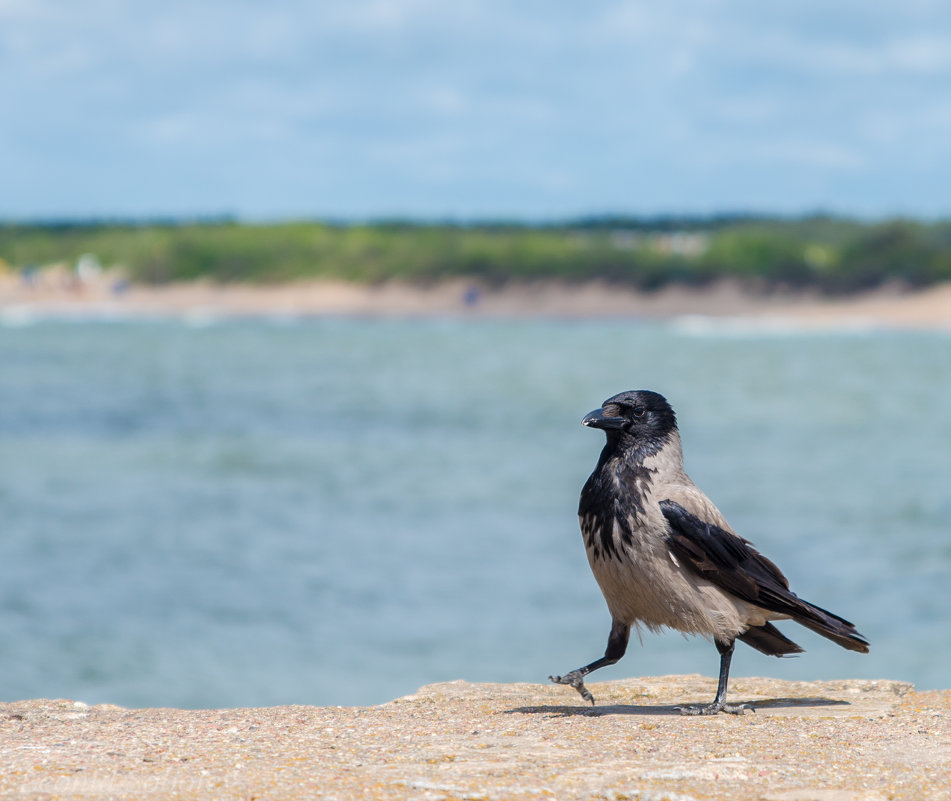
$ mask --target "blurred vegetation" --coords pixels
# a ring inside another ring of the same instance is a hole
[[[120,266],[132,281],[158,283],[205,278],[221,282],[271,283],[308,278],[332,278],[358,282],[378,282],[391,279],[428,282],[450,277],[481,279],[493,285],[514,280],[558,279],[566,281],[605,280],[652,290],[671,283],[700,285],[730,277],[762,290],[779,287],[814,288],[830,293],[845,293],[897,282],[915,288],[951,279],[951,222],[927,223],[901,219],[872,223],[823,216],[789,219],[726,216],[703,218],[594,218],[553,225],[489,224],[425,224],[397,221],[356,224],[309,222],[250,224],[230,221],[123,223],[0,224],[0,262],[17,269],[60,263],[73,265],[82,254],[91,253],[106,267]]]

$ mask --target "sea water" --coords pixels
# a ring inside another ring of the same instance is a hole
[[[14,317],[0,331],[0,700],[55,696],[132,706],[224,707],[281,704],[374,704],[442,680],[543,682],[602,655],[611,621],[587,564],[576,520],[578,494],[603,445],[603,434],[579,426],[583,415],[619,390],[648,387],[667,395],[679,415],[688,471],[740,532],[782,567],[796,593],[855,622],[872,644],[869,656],[850,653],[790,622],[779,626],[808,651],[795,659],[766,658],[740,644],[733,674],[808,679],[855,677],[903,679],[925,688],[951,687],[951,338],[947,334],[827,331],[690,322],[427,319],[57,321]],[[633,638],[626,658],[593,679],[678,673],[715,675],[719,659],[711,643],[672,632]]]

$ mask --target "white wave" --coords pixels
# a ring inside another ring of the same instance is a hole
[[[717,317],[701,315],[684,315],[671,319],[670,326],[678,333],[699,338],[746,338],[810,336],[835,334],[854,335],[866,335],[879,330],[880,326],[870,319],[858,318],[833,322],[791,317]]]
[[[20,328],[32,325],[37,321],[37,315],[34,308],[30,305],[26,304],[21,304],[0,308],[0,326],[8,328]]]

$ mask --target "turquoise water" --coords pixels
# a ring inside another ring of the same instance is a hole
[[[799,659],[773,660],[739,645],[733,674],[801,678],[871,677],[910,680],[925,688],[948,687],[951,655],[951,337],[941,334],[821,333],[627,321],[328,320],[228,322],[197,327],[178,321],[42,321],[0,328],[0,700],[58,696],[132,706],[225,706],[377,703],[439,680],[542,681],[601,655],[610,621],[584,556],[575,516],[578,493],[602,446],[601,435],[578,425],[583,414],[620,389],[653,388],[666,394],[680,414],[688,470],[740,531],[783,568],[797,593],[854,621],[873,644],[869,657],[847,652],[791,623],[780,626],[808,650]],[[717,655],[710,643],[670,633],[636,639],[624,660],[598,678],[716,671]]]

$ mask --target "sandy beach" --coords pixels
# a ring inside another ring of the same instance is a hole
[[[64,268],[48,268],[27,280],[11,272],[0,274],[0,321],[21,322],[40,317],[103,317],[170,316],[198,319],[221,317],[301,317],[326,315],[520,317],[610,317],[652,319],[675,318],[748,321],[770,326],[895,328],[951,330],[951,283],[913,292],[890,288],[843,298],[827,298],[814,293],[790,292],[755,293],[729,282],[702,289],[674,286],[649,293],[599,282],[576,285],[549,281],[490,287],[472,281],[456,280],[425,285],[391,282],[369,286],[336,281],[311,281],[275,285],[215,284],[205,281],[154,286],[129,284],[117,273],[106,272],[82,281]]]

